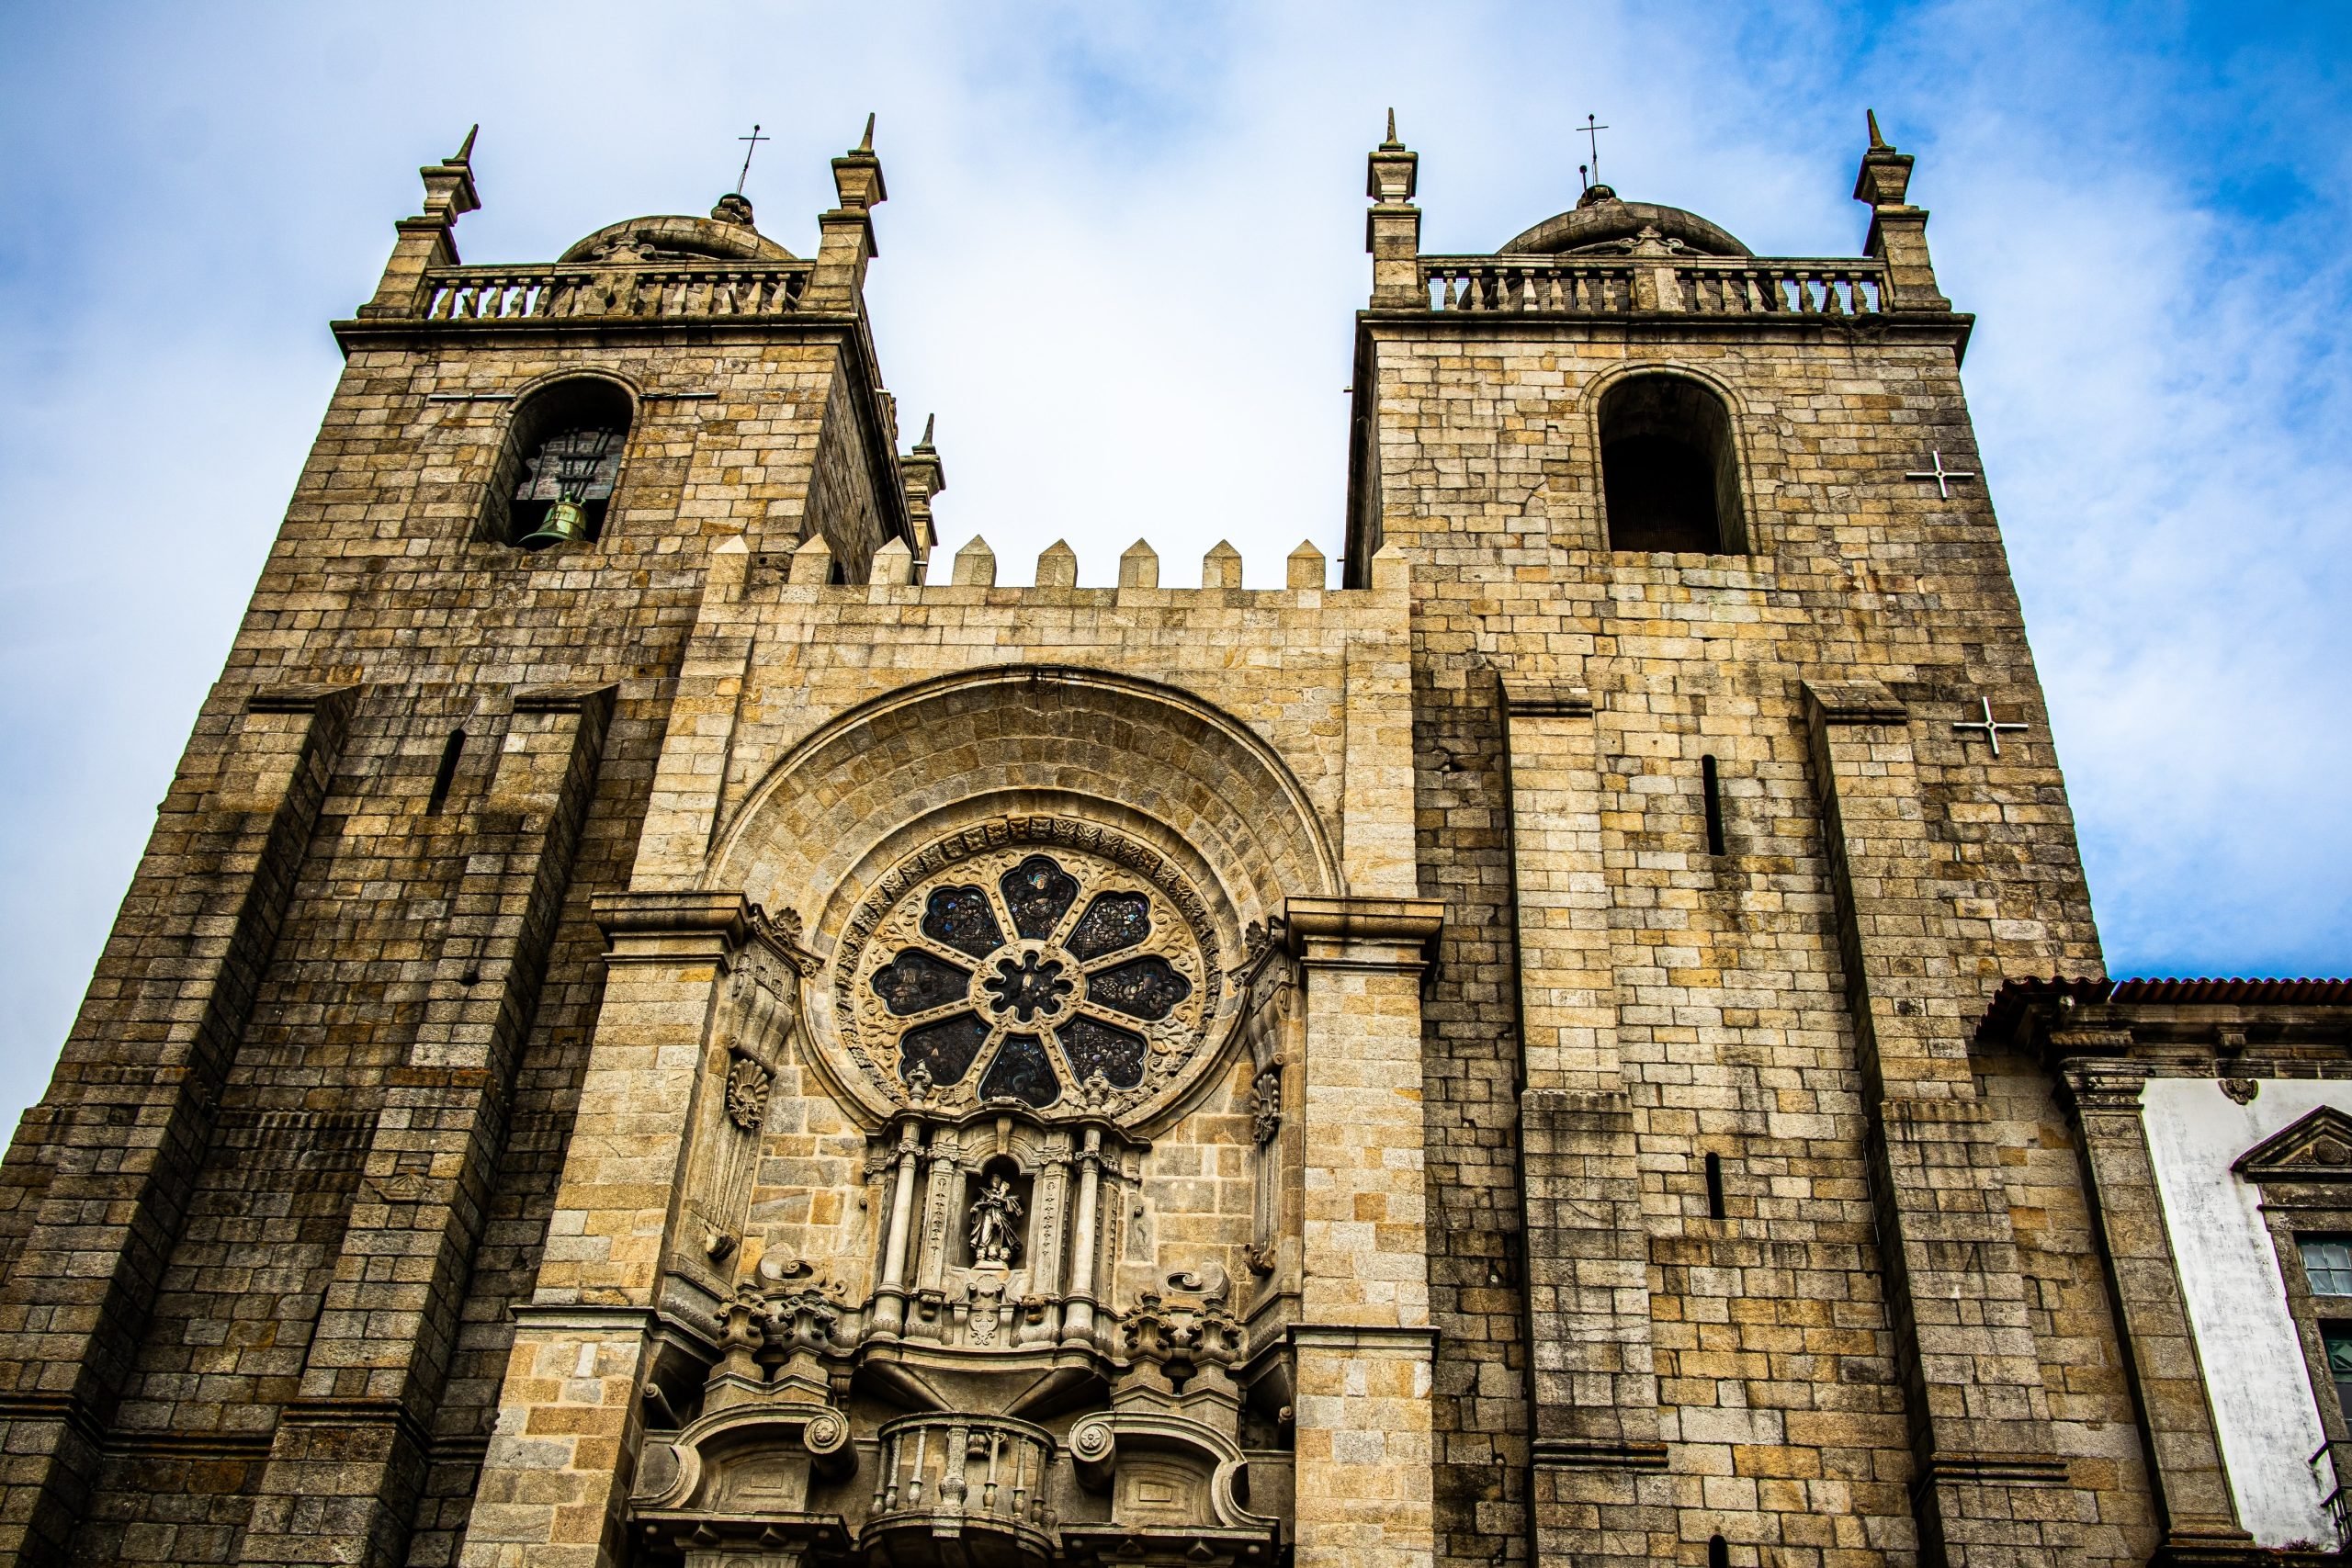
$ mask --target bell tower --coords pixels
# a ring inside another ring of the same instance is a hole
[[[346,364],[224,671],[204,706],[49,1090],[21,1125],[6,1164],[0,1319],[0,1421],[6,1454],[0,1562],[292,1562],[447,1561],[467,1516],[495,1410],[514,1302],[527,1294],[546,1245],[541,1234],[605,974],[594,899],[626,882],[692,619],[715,560],[724,580],[920,572],[941,465],[928,446],[903,466],[861,298],[884,183],[869,137],[832,163],[840,197],[806,259],[757,230],[749,201],[730,195],[707,217],[650,216],[602,228],[550,262],[481,265],[459,257],[458,222],[479,206],[473,138],[433,165],[373,295],[334,328]]]
[[[1369,157],[1371,301],[1357,318],[1348,562],[1409,561],[1420,891],[1449,910],[1426,1013],[1432,1316],[1437,1326],[1439,1560],[1464,1564],[1522,1551],[1573,1563],[1809,1560],[1832,1545],[1917,1551],[1927,1562],[2053,1562],[2120,1553],[2097,1491],[2148,1485],[2138,1454],[2106,1471],[2079,1461],[2131,1408],[2052,1396],[2050,1307],[2106,1314],[2106,1292],[2044,1235],[2014,1229],[2000,1172],[2021,1138],[1972,1077],[1970,1033],[2004,976],[2099,973],[2101,961],[2059,767],[1959,378],[1972,321],[1939,290],[1904,155],[1872,122],[1855,191],[1870,210],[1861,256],[1761,258],[1713,221],[1603,187],[1485,255],[1419,253],[1417,156],[1391,135]],[[2229,1521],[2177,1517],[2176,1541]]]

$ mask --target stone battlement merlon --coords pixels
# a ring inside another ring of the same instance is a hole
[[[978,536],[956,552],[947,581],[927,583],[910,551],[896,542],[876,552],[866,582],[847,584],[835,581],[833,555],[821,535],[789,551],[755,552],[749,565],[749,581],[780,583],[799,597],[916,604],[1025,602],[1031,595],[1073,596],[1077,602],[1173,604],[1193,593],[1214,593],[1246,602],[1313,608],[1327,592],[1361,591],[1363,584],[1332,590],[1326,556],[1310,542],[1304,541],[1286,558],[1284,587],[1249,591],[1242,587],[1242,557],[1227,543],[1220,541],[1203,557],[1202,580],[1197,589],[1160,586],[1158,554],[1141,539],[1121,555],[1116,585],[1080,587],[1075,552],[1058,539],[1040,554],[1032,585],[997,584],[995,553]],[[1373,562],[1370,588],[1385,593],[1403,587],[1408,569],[1400,552],[1387,552]]]

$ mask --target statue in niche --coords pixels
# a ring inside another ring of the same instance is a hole
[[[968,1236],[974,1263],[1010,1266],[1016,1260],[1020,1246],[1018,1224],[1023,1206],[1010,1180],[1001,1174],[990,1175],[972,1202]]]

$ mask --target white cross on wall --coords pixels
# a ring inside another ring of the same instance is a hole
[[[2000,754],[1999,734],[2006,732],[2024,732],[2029,727],[2021,722],[2002,722],[1995,720],[1988,699],[1979,698],[1983,717],[1977,721],[1953,721],[1954,730],[1964,734],[1981,732],[1990,743],[1993,755],[1997,758]]]
[[[1955,479],[1973,479],[1978,477],[1974,472],[1946,469],[1942,464],[1939,449],[1931,453],[1933,467],[1928,470],[1908,472],[1904,477],[1910,480],[1932,479],[1938,484],[1940,496],[1947,501],[1950,497],[1949,481]]]

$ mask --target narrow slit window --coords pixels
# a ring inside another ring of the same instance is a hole
[[[1727,1541],[1724,1536],[1718,1534],[1711,1537],[1708,1545],[1708,1559],[1709,1568],[1728,1568],[1729,1557]]]
[[[438,815],[445,806],[460,762],[466,739],[466,732],[462,727],[450,731],[444,745],[428,800],[426,810],[428,815]]]
[[[1702,784],[1706,837],[1709,854],[1721,855],[1725,852],[1725,846],[1718,765],[1715,756],[1706,755],[1702,758]]]
[[[1726,1214],[1721,1157],[1716,1153],[1707,1153],[1703,1162],[1709,1218],[1718,1220],[1724,1219]]]

